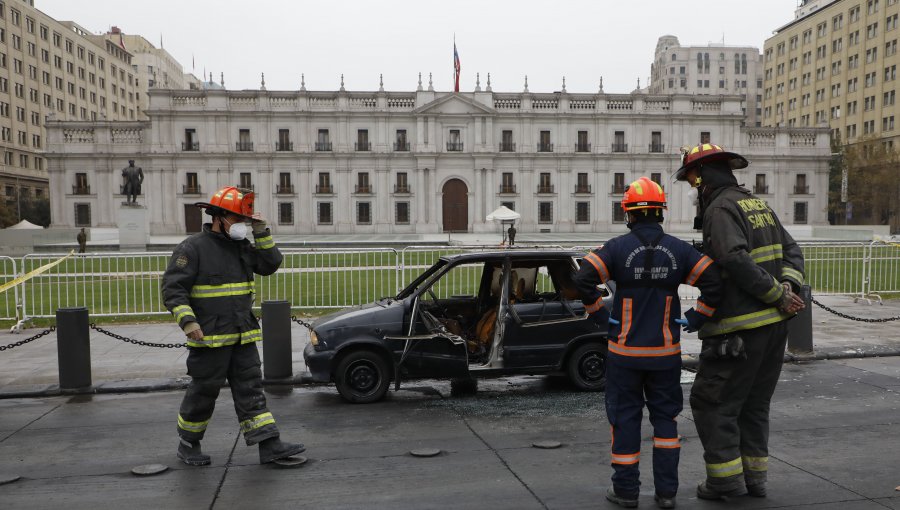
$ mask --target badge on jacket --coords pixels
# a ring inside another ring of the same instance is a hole
[[[188,259],[185,255],[181,255],[176,259],[175,264],[177,267],[181,268],[185,267],[188,263]]]

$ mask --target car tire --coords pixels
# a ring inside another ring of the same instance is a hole
[[[341,359],[337,366],[334,377],[337,389],[342,398],[351,403],[371,403],[381,400],[388,390],[390,383],[390,369],[388,363],[382,355],[370,350],[358,350],[348,354]]]
[[[579,389],[586,391],[604,391],[606,383],[606,372],[605,368],[606,354],[602,345],[598,343],[588,343],[582,345],[574,350],[569,357],[566,368],[566,372],[570,381]]]

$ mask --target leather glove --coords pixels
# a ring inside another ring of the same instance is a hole
[[[676,319],[675,322],[682,325],[685,332],[692,333],[700,330],[705,323],[707,318],[698,312],[693,307],[685,312],[684,319]]]
[[[253,221],[252,224],[252,232],[255,234],[259,234],[263,233],[268,229],[266,221]]]
[[[803,298],[793,292],[791,285],[787,282],[783,282],[782,285],[784,292],[782,297],[776,306],[780,311],[791,314],[796,313],[805,308],[805,303]]]
[[[703,340],[700,356],[702,360],[743,360],[747,358],[742,337],[738,335],[731,335],[726,337],[718,337]]]
[[[609,326],[610,315],[608,311],[605,307],[601,307],[600,309],[590,315],[591,319],[600,327],[605,328]]]

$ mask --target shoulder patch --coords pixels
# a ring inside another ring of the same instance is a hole
[[[175,264],[177,267],[181,268],[185,267],[188,263],[188,259],[185,255],[181,255],[176,259]]]

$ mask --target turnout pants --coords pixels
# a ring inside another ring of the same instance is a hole
[[[674,497],[678,489],[678,467],[680,452],[676,419],[683,406],[683,396],[680,380],[681,365],[663,370],[647,370],[624,367],[607,358],[606,410],[612,433],[611,462],[614,470],[612,481],[616,494],[625,497],[637,497],[639,493],[639,469],[642,415],[645,402],[649,412],[649,418],[654,430],[654,442],[652,458],[655,490],[659,496]]]
[[[787,321],[736,333],[743,338],[747,359],[743,360],[732,358],[705,360],[701,359],[690,397],[690,402],[696,427],[704,450],[708,486],[719,491],[728,491],[741,488],[741,484],[756,485],[765,483],[767,478],[770,403],[781,372],[787,336]]]
[[[204,347],[189,348],[187,370],[192,379],[187,389],[180,408],[177,427],[179,436],[189,441],[198,441],[202,439],[214,410],[216,400],[223,385],[227,381],[230,387],[240,428],[248,446],[279,435],[273,416],[267,409],[265,396],[262,387],[262,376],[260,359],[255,343],[208,348]]]

